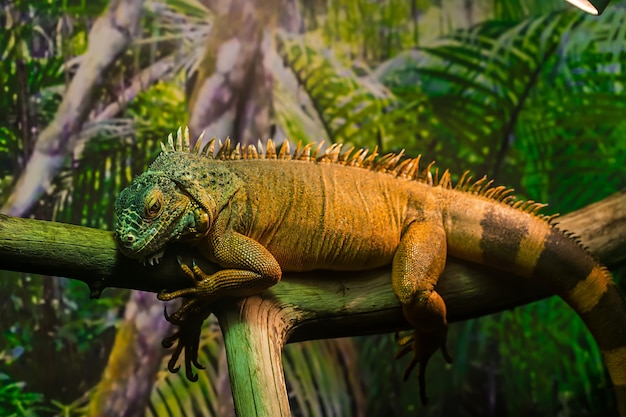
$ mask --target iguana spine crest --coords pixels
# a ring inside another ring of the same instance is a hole
[[[465,171],[455,186],[453,186],[450,172],[447,168],[440,177],[433,160],[420,172],[419,167],[421,154],[414,158],[405,158],[404,149],[397,153],[387,153],[380,156],[377,145],[368,157],[369,150],[364,148],[357,149],[353,146],[341,153],[342,143],[334,143],[319,154],[325,142],[311,143],[302,146],[301,140],[297,145],[295,152],[291,152],[289,141],[285,140],[277,150],[277,146],[271,138],[267,140],[264,151],[263,143],[259,140],[257,145],[250,144],[242,148],[238,142],[233,150],[229,136],[224,142],[214,137],[201,147],[205,132],[200,134],[192,150],[190,146],[189,128],[177,129],[176,141],[170,132],[166,143],[160,143],[163,153],[190,153],[216,160],[231,161],[253,159],[284,160],[295,160],[319,163],[331,163],[362,168],[372,171],[387,173],[394,177],[417,181],[436,187],[456,190],[479,196],[505,204],[544,220],[552,225],[556,225],[555,220],[560,214],[546,215],[537,212],[548,205],[529,200],[518,200],[512,194],[514,190],[505,186],[492,186],[493,181],[484,176],[476,180],[470,175],[469,171]],[[579,239],[571,235],[575,240]]]

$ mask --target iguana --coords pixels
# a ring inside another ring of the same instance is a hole
[[[183,271],[197,282],[193,287],[158,295],[163,300],[186,296],[185,304],[169,319],[181,325],[181,331],[163,341],[166,348],[179,342],[168,366],[172,372],[183,348],[188,378],[195,379],[190,364],[196,365],[200,325],[205,316],[198,321],[194,316],[213,300],[225,296],[246,296],[263,291],[279,281],[283,271],[307,271],[321,269],[352,271],[391,265],[391,285],[401,304],[404,317],[414,329],[413,335],[401,339],[402,353],[414,352],[406,374],[419,364],[420,392],[424,401],[424,370],[430,356],[440,348],[448,361],[452,360],[446,350],[446,305],[435,289],[448,255],[541,281],[581,315],[598,343],[616,391],[621,415],[626,417],[626,306],[609,273],[571,235],[556,228],[553,216],[537,214],[543,203],[515,201],[511,190],[482,178],[475,181],[465,173],[453,188],[449,171],[432,176],[432,163],[420,172],[418,158],[403,158],[402,152],[383,156],[363,150],[340,152],[341,145],[334,144],[321,152],[321,146],[299,146],[292,155],[287,141],[278,151],[271,139],[264,145],[231,148],[229,140],[215,152],[213,139],[200,150],[201,137],[192,151],[189,147],[189,133],[179,130],[175,141],[171,134],[162,151],[146,172],[134,179],[116,198],[116,237],[120,250],[127,256],[152,264],[159,261],[168,242],[183,241],[195,246],[204,257],[224,268],[208,276],[195,265],[180,264]]]

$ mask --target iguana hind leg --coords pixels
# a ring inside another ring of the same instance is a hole
[[[425,385],[425,371],[428,360],[439,348],[448,362],[452,360],[446,348],[447,325],[446,316],[446,307],[444,301],[434,288],[445,266],[447,252],[446,247],[446,236],[442,225],[431,222],[413,222],[404,232],[393,260],[392,269],[392,284],[394,292],[401,303],[405,318],[415,330],[412,335],[398,339],[399,344],[403,347],[395,357],[401,357],[412,351],[413,357],[407,368],[404,377],[408,377],[415,366],[419,364],[418,374],[421,402],[426,404]]]

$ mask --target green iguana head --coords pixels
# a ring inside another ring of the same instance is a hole
[[[133,180],[118,196],[115,203],[116,220],[115,235],[118,246],[124,255],[152,265],[159,262],[164,253],[164,248],[168,242],[177,240],[202,237],[208,229],[210,221],[209,214],[174,182],[161,172],[146,172]]]

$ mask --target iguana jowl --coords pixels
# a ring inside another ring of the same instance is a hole
[[[322,153],[308,145],[291,155],[285,145],[277,152],[270,140],[265,153],[253,146],[231,150],[228,141],[214,157],[214,140],[200,150],[201,139],[190,152],[188,133],[179,131],[175,143],[171,135],[162,152],[146,172],[136,178],[116,199],[116,238],[123,254],[150,263],[158,261],[169,241],[187,241],[197,247],[205,257],[225,269],[208,276],[196,267],[181,266],[186,273],[201,278],[195,287],[158,295],[162,299],[192,296],[173,317],[183,325],[180,333],[164,341],[167,346],[180,339],[169,366],[171,371],[184,347],[188,378],[193,378],[190,363],[195,364],[200,321],[192,317],[208,302],[222,296],[245,296],[260,292],[281,280],[282,271],[306,271],[320,269],[355,271],[391,264],[392,287],[402,306],[405,318],[415,330],[414,335],[400,342],[414,354],[409,370],[419,363],[422,399],[424,368],[429,357],[440,347],[449,361],[445,346],[447,326],[445,304],[434,288],[449,255],[541,281],[578,312],[592,332],[600,348],[617,393],[621,416],[626,417],[626,306],[609,273],[577,241],[553,226],[552,218],[536,213],[543,205],[532,202],[515,202],[510,190],[482,179],[474,181],[464,175],[454,188],[447,171],[433,181],[429,167],[419,172],[419,158],[402,160],[401,155],[368,156],[365,150],[340,154],[340,146],[333,145]]]

